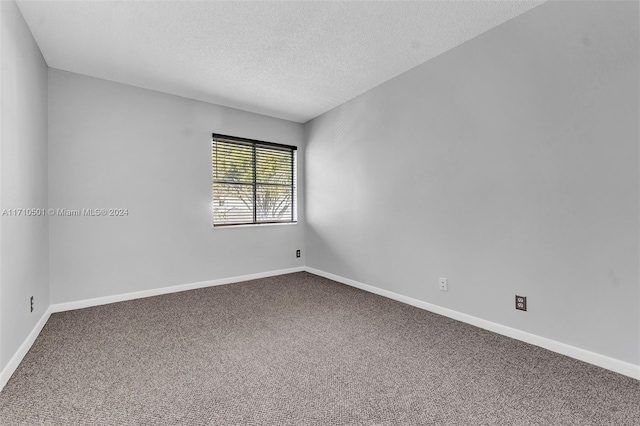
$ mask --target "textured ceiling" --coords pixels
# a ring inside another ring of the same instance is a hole
[[[305,122],[434,57],[538,5],[544,1],[477,1],[292,2],[137,1],[19,1],[19,6],[49,66],[55,68],[300,122]]]

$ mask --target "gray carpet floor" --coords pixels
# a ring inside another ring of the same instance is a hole
[[[457,425],[640,425],[640,382],[567,357],[303,272],[263,279],[54,314],[0,396],[0,423],[4,425]]]

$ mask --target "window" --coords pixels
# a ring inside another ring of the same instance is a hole
[[[297,221],[296,191],[296,147],[222,135],[213,134],[212,153],[213,177],[212,185],[213,195],[213,226],[277,223],[293,223]]]

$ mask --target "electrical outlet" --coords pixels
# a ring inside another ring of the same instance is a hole
[[[448,291],[448,285],[447,278],[441,277],[439,279],[439,290],[442,291]]]
[[[527,311],[527,304],[526,297],[516,295],[515,298],[515,308],[518,310]]]
[[[300,258],[301,256],[301,250],[297,249],[299,250],[296,250],[296,258]]]
[[[33,312],[34,310],[34,298],[32,295],[30,298],[30,312]]]

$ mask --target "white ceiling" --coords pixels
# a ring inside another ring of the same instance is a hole
[[[406,71],[540,4],[542,0],[472,1],[293,2],[147,1],[19,1],[19,6],[49,66],[55,68],[300,122],[305,122]]]

